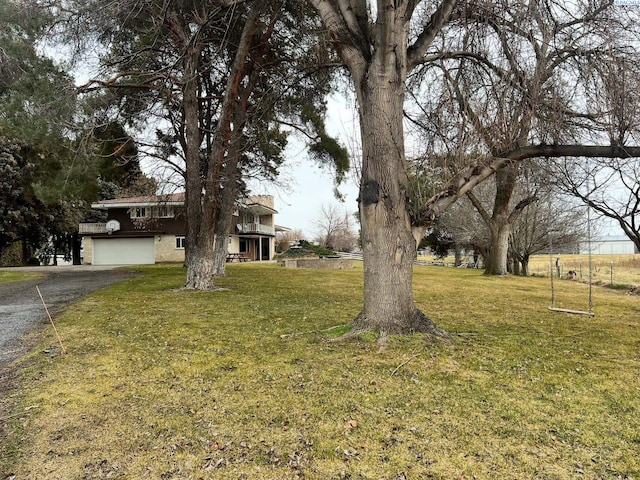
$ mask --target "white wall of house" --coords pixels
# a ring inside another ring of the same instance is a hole
[[[239,241],[239,237],[237,236],[233,235],[229,237],[228,252],[231,253],[240,253],[239,249],[240,247]]]

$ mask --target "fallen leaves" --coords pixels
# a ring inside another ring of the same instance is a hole
[[[352,419],[345,422],[344,427],[346,430],[350,430],[355,428],[358,426],[358,422],[355,420]]]

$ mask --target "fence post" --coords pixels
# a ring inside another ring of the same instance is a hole
[[[614,263],[612,260],[610,263],[610,285],[613,286],[613,271]]]

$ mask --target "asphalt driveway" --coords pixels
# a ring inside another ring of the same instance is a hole
[[[25,352],[27,347],[22,340],[25,334],[48,323],[48,318],[36,289],[38,287],[52,315],[57,313],[67,306],[90,292],[131,277],[132,273],[110,267],[76,266],[60,266],[56,267],[28,267],[29,272],[42,272],[45,276],[39,279],[14,283],[0,284],[0,371],[9,363]]]
[[[34,280],[4,284],[0,284],[0,443],[4,441],[6,434],[7,420],[12,417],[7,415],[7,395],[18,386],[15,380],[15,364],[10,363],[26,352],[30,346],[23,338],[28,332],[45,327],[49,321],[36,288],[37,285],[54,319],[56,314],[67,306],[90,292],[131,277],[133,273],[108,267],[76,266],[60,266],[58,267],[29,267],[28,271],[44,273],[44,277]]]

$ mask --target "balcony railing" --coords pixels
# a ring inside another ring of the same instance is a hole
[[[79,234],[92,234],[107,233],[106,223],[79,223]]]
[[[257,223],[244,223],[242,224],[237,224],[238,231],[242,234],[256,234],[271,235],[275,235],[275,230],[273,226],[264,225]]]

